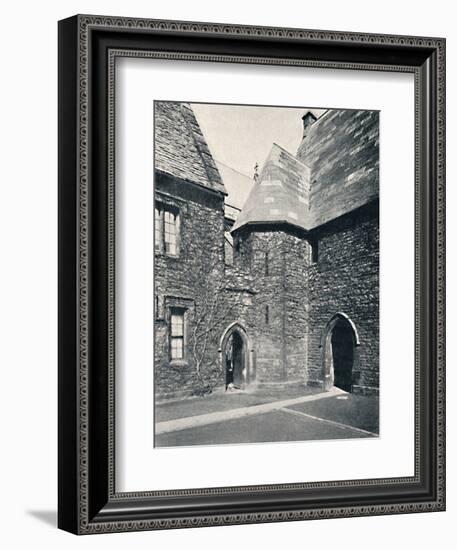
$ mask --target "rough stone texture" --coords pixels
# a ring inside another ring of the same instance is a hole
[[[322,338],[327,324],[336,313],[344,313],[352,320],[358,332],[360,344],[357,348],[359,364],[358,370],[353,372],[354,391],[361,393],[376,393],[379,386],[379,245],[378,200],[329,223],[316,230],[315,237],[319,239],[319,261],[309,267],[309,296],[310,312],[308,368],[309,382],[319,384],[323,382]]]
[[[285,226],[281,229],[273,231],[269,228],[253,232],[247,231],[237,235],[236,242],[238,250],[235,256],[233,266],[226,266],[225,277],[226,282],[224,308],[227,313],[224,322],[226,327],[235,322],[241,324],[248,334],[250,341],[250,349],[255,355],[255,373],[251,373],[251,385],[255,379],[255,385],[272,384],[281,384],[306,381],[307,335],[308,328],[307,275],[304,265],[309,254],[309,245],[302,235]]]
[[[306,383],[310,385],[324,386],[323,342],[328,322],[338,313],[347,315],[356,328],[359,339],[353,371],[353,392],[377,393],[379,386],[379,245],[377,113],[365,111],[332,111],[307,126],[298,155],[308,166],[276,146],[255,187],[261,187],[263,181],[281,181],[280,194],[257,192],[252,209],[269,209],[272,205],[264,199],[278,199],[289,213],[306,207],[309,224],[293,223],[290,218],[257,219],[248,203],[237,221],[245,214],[249,223],[238,223],[233,231],[233,265],[226,265],[224,231],[233,226],[224,203],[225,188],[221,186],[203,136],[190,108],[160,101],[155,134],[160,138],[156,148],[156,200],[179,210],[180,228],[179,256],[175,258],[160,254],[155,257],[156,320],[155,325],[155,389],[159,399],[212,391],[225,386],[225,374],[220,345],[229,328],[235,324],[244,331],[249,382],[253,385]],[[185,360],[169,361],[169,318],[171,306],[185,309]],[[317,263],[312,258],[312,247],[318,251]]]
[[[210,193],[202,189],[192,188],[165,176],[156,175],[156,201],[179,208],[180,222],[180,245],[178,258],[156,253],[155,258],[156,331],[155,336],[155,385],[157,393],[164,397],[171,397],[183,393],[191,393],[199,389],[195,374],[195,363],[192,352],[194,325],[200,317],[205,302],[210,302],[220,286],[224,286],[224,208],[223,195]],[[185,361],[170,362],[169,351],[169,307],[181,307],[186,309]],[[213,361],[218,358],[218,342],[215,334],[210,334],[207,343],[207,356]]]
[[[302,236],[289,234],[284,242],[284,304],[283,308],[285,337],[285,359],[287,366],[287,374],[288,380],[308,381],[308,363],[307,359],[308,351],[309,309],[309,280],[308,269],[310,250],[310,245]]]
[[[307,289],[307,277],[305,267],[307,242],[294,230],[284,226],[283,230],[272,230],[267,228],[253,232],[247,232],[238,238],[243,240],[250,250],[251,258],[251,272],[255,282],[255,294],[251,316],[256,345],[257,383],[283,383],[293,381],[304,381],[306,377],[306,342],[308,325],[306,299]],[[266,318],[267,312],[268,307],[268,323]]]
[[[284,360],[284,345],[283,307],[284,289],[283,248],[283,236],[281,232],[258,232],[248,232],[236,238],[242,242],[242,249],[247,249],[250,256],[250,268],[254,281],[256,292],[250,314],[250,323],[253,328],[256,347],[257,383],[286,381],[286,366]],[[246,263],[243,258],[246,254],[241,254],[241,258],[234,258],[242,264]],[[266,256],[268,252],[268,268],[266,264]]]

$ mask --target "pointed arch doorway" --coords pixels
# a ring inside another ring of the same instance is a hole
[[[354,381],[354,374],[358,369],[359,356],[358,351],[358,347],[360,344],[358,333],[355,325],[349,317],[343,313],[338,313],[330,319],[325,328],[321,345],[323,352],[324,389],[328,390],[333,387],[337,387],[348,392],[352,392]]]
[[[240,323],[236,322],[227,327],[221,339],[220,348],[222,365],[225,375],[225,389],[232,385],[236,388],[245,389],[254,382],[255,378],[253,354],[250,339],[246,330]]]

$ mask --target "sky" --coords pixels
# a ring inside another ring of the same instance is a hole
[[[319,118],[326,110],[313,108],[266,107],[258,106],[203,104],[191,103],[192,107],[213,156],[216,160],[248,176],[253,177],[255,164],[258,163],[260,169],[269,153],[274,142],[294,155],[302,138],[302,115],[310,109]]]

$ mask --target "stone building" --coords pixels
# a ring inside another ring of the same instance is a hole
[[[309,110],[303,117],[303,136],[295,156],[274,143],[268,158],[253,181],[214,161],[190,104],[155,101],[155,391],[158,400],[227,389],[228,384],[251,391],[266,385],[281,388],[289,384],[311,385],[329,389],[335,385],[352,393],[377,394],[379,385],[379,115],[377,111],[329,110],[317,119]]]

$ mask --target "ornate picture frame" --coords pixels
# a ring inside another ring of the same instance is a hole
[[[59,480],[58,524],[61,529],[80,534],[391,514],[445,510],[445,275],[444,271],[445,131],[445,39],[173,21],[78,15],[59,22]],[[267,65],[407,73],[414,74],[415,162],[415,405],[414,476],[265,485],[243,485],[213,488],[156,490],[147,486],[143,492],[116,492],[114,468],[115,448],[114,304],[115,300],[114,182],[114,103],[115,62],[118,57]]]

